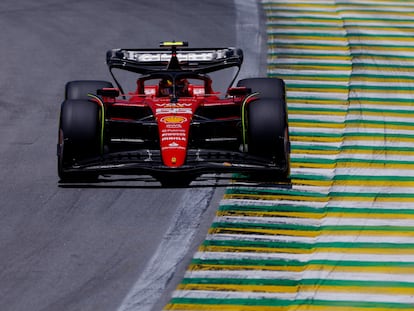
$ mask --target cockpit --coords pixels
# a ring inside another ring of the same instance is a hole
[[[206,76],[202,76],[194,74],[170,73],[167,74],[164,73],[160,74],[153,74],[139,78],[137,81],[137,87],[136,94],[158,97],[170,97],[172,98],[189,97],[210,95],[214,94],[211,84],[212,84],[211,79]]]

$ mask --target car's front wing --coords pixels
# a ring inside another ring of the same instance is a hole
[[[84,160],[63,169],[66,172],[85,172],[102,174],[137,175],[153,175],[181,173],[187,173],[195,175],[199,175],[207,173],[230,173],[261,174],[270,175],[276,178],[285,179],[289,163],[275,163],[267,159],[253,156],[240,152],[221,150],[210,150],[206,149],[188,150],[186,164],[178,168],[173,168],[163,165],[160,152],[159,150],[152,150],[144,149],[142,150],[130,151],[105,154],[102,156]]]

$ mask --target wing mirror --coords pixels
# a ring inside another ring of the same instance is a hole
[[[243,87],[232,87],[228,89],[228,95],[233,96],[243,96],[251,93],[251,88]]]
[[[120,93],[119,89],[115,88],[102,88],[97,90],[97,95],[99,95],[105,97],[115,98],[119,96],[120,94]]]

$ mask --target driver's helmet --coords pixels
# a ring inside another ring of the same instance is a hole
[[[184,78],[179,78],[181,79],[177,79],[175,84],[176,86],[176,92],[178,96],[188,96],[189,92],[188,91],[188,80]]]
[[[167,96],[171,95],[173,91],[173,87],[172,80],[165,78],[163,79],[161,79],[159,83],[159,92],[161,96]]]

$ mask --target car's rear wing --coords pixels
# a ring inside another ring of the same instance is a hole
[[[194,73],[208,73],[231,67],[236,67],[240,68],[243,61],[243,53],[241,49],[229,47],[227,48],[191,48],[176,46],[171,50],[161,49],[113,49],[108,51],[106,59],[108,65],[110,69],[115,68],[126,70],[141,74],[149,74],[153,72],[166,71],[190,71]],[[174,55],[178,61],[178,65],[174,67],[168,65],[173,61]]]

